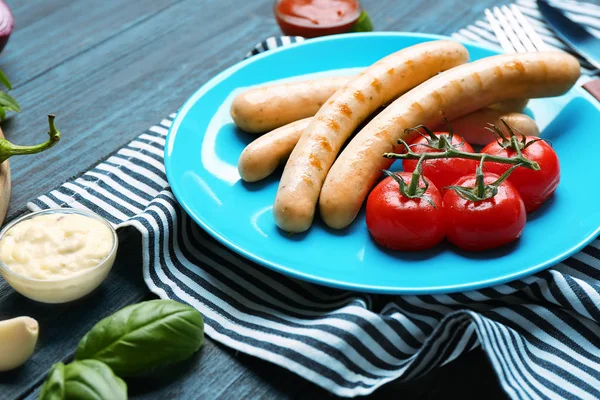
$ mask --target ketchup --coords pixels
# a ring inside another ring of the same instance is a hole
[[[276,0],[274,11],[278,24],[285,35],[298,36],[308,37],[307,38],[348,32],[352,26],[359,18],[361,11],[358,0]]]

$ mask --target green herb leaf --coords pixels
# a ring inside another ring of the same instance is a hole
[[[12,86],[8,78],[1,69],[0,71],[0,83],[5,86],[8,90],[12,90]]]
[[[373,25],[371,20],[366,11],[362,11],[358,19],[351,28],[350,32],[369,32],[373,31]]]
[[[39,400],[62,400],[65,398],[64,385],[64,364],[59,362],[59,363],[54,364],[49,373],[48,376],[41,389]]]
[[[123,377],[141,374],[190,357],[202,346],[204,340],[203,317],[195,308],[170,300],[153,300],[129,306],[102,320],[91,329],[80,341],[75,357],[77,360],[90,359],[100,360],[110,366],[116,374]]]
[[[60,363],[55,364],[42,388],[40,395],[39,400],[127,400],[127,387],[124,381],[115,375],[111,369],[105,364],[99,361],[93,360],[84,360],[82,361],[76,361],[67,365]]]
[[[6,110],[12,110],[10,111],[20,112],[21,108],[17,101],[11,96],[9,94],[0,91],[0,106]]]
[[[115,375],[108,365],[96,360],[85,360],[74,362],[65,366],[64,371],[65,383],[65,399],[98,400],[127,400],[127,386],[124,381]]]
[[[5,119],[6,115],[6,110],[4,108],[0,107],[0,121],[3,121]]]

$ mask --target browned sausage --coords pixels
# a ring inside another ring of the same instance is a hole
[[[243,180],[249,182],[255,182],[265,178],[275,171],[277,167],[286,161],[312,118],[305,118],[276,129],[257,138],[244,149],[238,161],[238,170]],[[527,135],[539,136],[539,131],[534,121],[526,115],[514,112],[505,112],[499,110],[515,108],[521,110],[528,100],[514,102],[510,100],[505,103],[499,103],[474,112],[450,122],[456,133],[462,134],[469,143],[480,144],[486,144],[493,139],[493,135],[484,128],[489,123],[500,124],[500,128],[504,128],[499,119],[503,118],[518,130]],[[437,131],[444,131],[448,128],[444,124],[433,129]]]
[[[303,118],[314,116],[322,105],[340,88],[348,81],[349,77],[341,77],[330,77],[280,84],[273,84],[248,90],[236,96],[231,106],[230,113],[237,126],[245,131],[253,133],[264,133]]]
[[[362,72],[334,94],[319,111],[301,137],[285,166],[273,209],[276,223],[282,229],[289,232],[302,232],[309,228],[313,219],[320,190],[327,173],[344,143],[359,124],[378,108],[404,92],[444,70],[460,65],[468,60],[468,52],[459,42],[441,40],[423,43],[406,48],[380,60]]]
[[[507,130],[501,120],[503,119],[516,133],[520,132],[527,136],[539,136],[539,129],[535,121],[528,116],[524,114],[516,112],[506,112],[488,107],[486,107],[451,121],[451,125],[454,132],[463,137],[469,144],[486,145],[495,139],[494,134],[487,129],[490,123],[495,125],[503,131],[503,133],[508,134]],[[442,124],[438,130],[446,130]]]
[[[242,153],[238,161],[238,168],[240,175],[245,182],[253,182],[258,181],[268,176],[284,161],[288,158],[294,147],[313,118],[311,117],[296,121],[274,130],[256,139],[247,146]]]

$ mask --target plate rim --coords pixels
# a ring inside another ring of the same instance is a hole
[[[204,94],[238,70],[249,64],[283,51],[289,51],[295,47],[326,41],[344,40],[351,37],[413,37],[431,39],[452,40],[464,44],[481,48],[500,54],[501,49],[466,40],[460,40],[444,35],[408,32],[382,32],[351,33],[334,35],[311,39],[307,41],[298,42],[261,53],[243,60],[225,69],[207,81],[186,100],[177,112],[168,130],[165,142],[164,155],[165,172],[174,197],[188,215],[208,233],[220,243],[249,260],[269,269],[294,278],[321,285],[347,290],[371,293],[401,295],[452,293],[470,291],[502,284],[530,276],[553,266],[579,251],[592,242],[600,233],[600,226],[583,239],[560,254],[541,263],[508,275],[467,283],[443,286],[423,287],[418,288],[397,286],[393,287],[365,284],[351,283],[329,278],[324,278],[311,274],[265,259],[238,245],[214,230],[207,221],[194,213],[184,196],[180,196],[179,186],[171,183],[175,181],[171,166],[172,159],[171,154],[179,126],[187,113],[192,107]],[[578,94],[590,101],[584,90],[579,87],[574,87]]]

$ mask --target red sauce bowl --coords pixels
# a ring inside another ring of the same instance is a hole
[[[362,11],[358,0],[276,0],[274,6],[274,11],[275,17],[280,28],[285,35],[294,36],[301,36],[309,38],[349,32],[351,28],[358,19]]]

